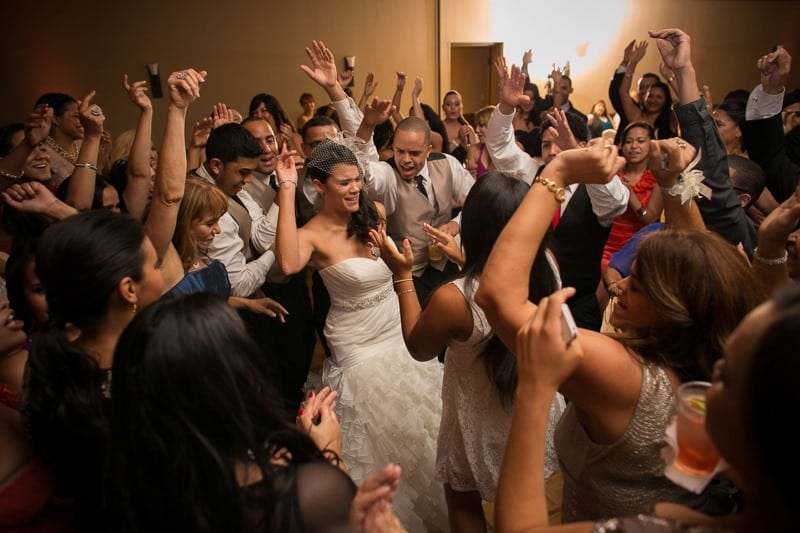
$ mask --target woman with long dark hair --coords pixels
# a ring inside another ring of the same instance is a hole
[[[198,293],[160,301],[136,317],[122,335],[114,355],[113,409],[114,414],[107,481],[114,523],[111,530],[131,533],[158,530],[183,531],[327,531],[337,526],[345,526],[357,487],[338,467],[338,426],[329,401],[320,405],[318,426],[309,421],[305,432],[285,422],[267,363],[234,310],[212,294]]]
[[[443,408],[437,451],[436,478],[444,484],[451,530],[484,532],[486,523],[481,500],[493,502],[504,449],[509,430],[517,374],[514,356],[493,333],[482,310],[475,304],[474,298],[484,266],[495,241],[525,196],[529,188],[524,182],[491,170],[481,178],[471,190],[464,203],[461,234],[464,255],[462,269],[459,277],[435,290],[423,311],[416,297],[399,297],[404,339],[411,355],[419,361],[433,360],[445,347],[445,371],[442,388]],[[403,253],[399,252],[383,233],[373,232],[372,237],[392,271],[399,292],[414,286],[410,280],[413,258],[408,241],[403,242]],[[540,298],[558,289],[560,284],[554,265],[542,247],[531,271],[531,298]],[[565,405],[560,396],[552,405],[547,479],[558,469],[551,433]],[[454,256],[452,237],[426,225],[427,230],[446,254]]]
[[[358,482],[388,461],[397,462],[405,471],[405,478],[392,505],[406,527],[413,531],[445,529],[445,508],[443,495],[433,480],[435,444],[441,413],[440,393],[442,370],[438,362],[415,363],[403,345],[400,318],[396,313],[398,297],[417,297],[407,289],[395,295],[390,271],[381,259],[379,248],[369,241],[369,232],[384,224],[382,207],[368,200],[363,189],[363,172],[354,153],[342,144],[328,140],[316,146],[306,161],[306,174],[324,201],[322,210],[301,228],[297,228],[294,208],[297,174],[289,151],[281,153],[277,170],[279,186],[277,198],[280,207],[276,245],[277,261],[285,275],[295,274],[309,265],[317,269],[331,297],[331,307],[327,316],[324,333],[332,355],[324,363],[323,382],[337,392],[337,412],[342,424],[342,456],[354,480]]]

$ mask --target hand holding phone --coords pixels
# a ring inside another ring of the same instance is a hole
[[[577,337],[577,327],[571,312],[567,304],[563,302],[561,306],[562,308],[561,318],[562,324],[562,336],[567,346]]]

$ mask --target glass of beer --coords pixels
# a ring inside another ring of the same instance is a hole
[[[689,474],[697,476],[706,476],[712,473],[719,460],[719,455],[705,429],[706,405],[706,395],[711,384],[707,382],[694,381],[682,384],[677,391],[677,432],[678,454],[674,463],[675,467]]]
[[[440,261],[443,257],[443,253],[441,249],[437,246],[436,241],[430,241],[428,244],[428,256],[430,261]]]

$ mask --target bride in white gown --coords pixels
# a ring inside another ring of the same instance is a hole
[[[378,210],[362,193],[363,175],[355,155],[346,147],[333,141],[326,141],[316,147],[304,165],[324,203],[322,211],[299,230],[296,226],[294,207],[297,187],[297,174],[290,154],[284,153],[279,157],[277,201],[280,207],[276,245],[277,260],[284,274],[297,273],[308,264],[318,270],[330,295],[331,305],[324,332],[333,356],[324,362],[323,381],[338,393],[336,412],[342,428],[342,459],[357,484],[390,461],[402,466],[403,478],[393,504],[394,511],[407,529],[412,532],[446,530],[447,516],[442,487],[434,480],[436,443],[441,414],[442,366],[435,360],[424,363],[414,361],[405,347],[391,271],[379,257],[379,250],[369,243],[368,232],[384,222]]]

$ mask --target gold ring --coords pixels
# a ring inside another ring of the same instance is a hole
[[[677,140],[677,144],[679,148],[684,149],[686,148],[687,144],[686,142],[679,138]]]
[[[603,147],[605,148],[613,151],[614,145],[612,144],[605,144]]]

